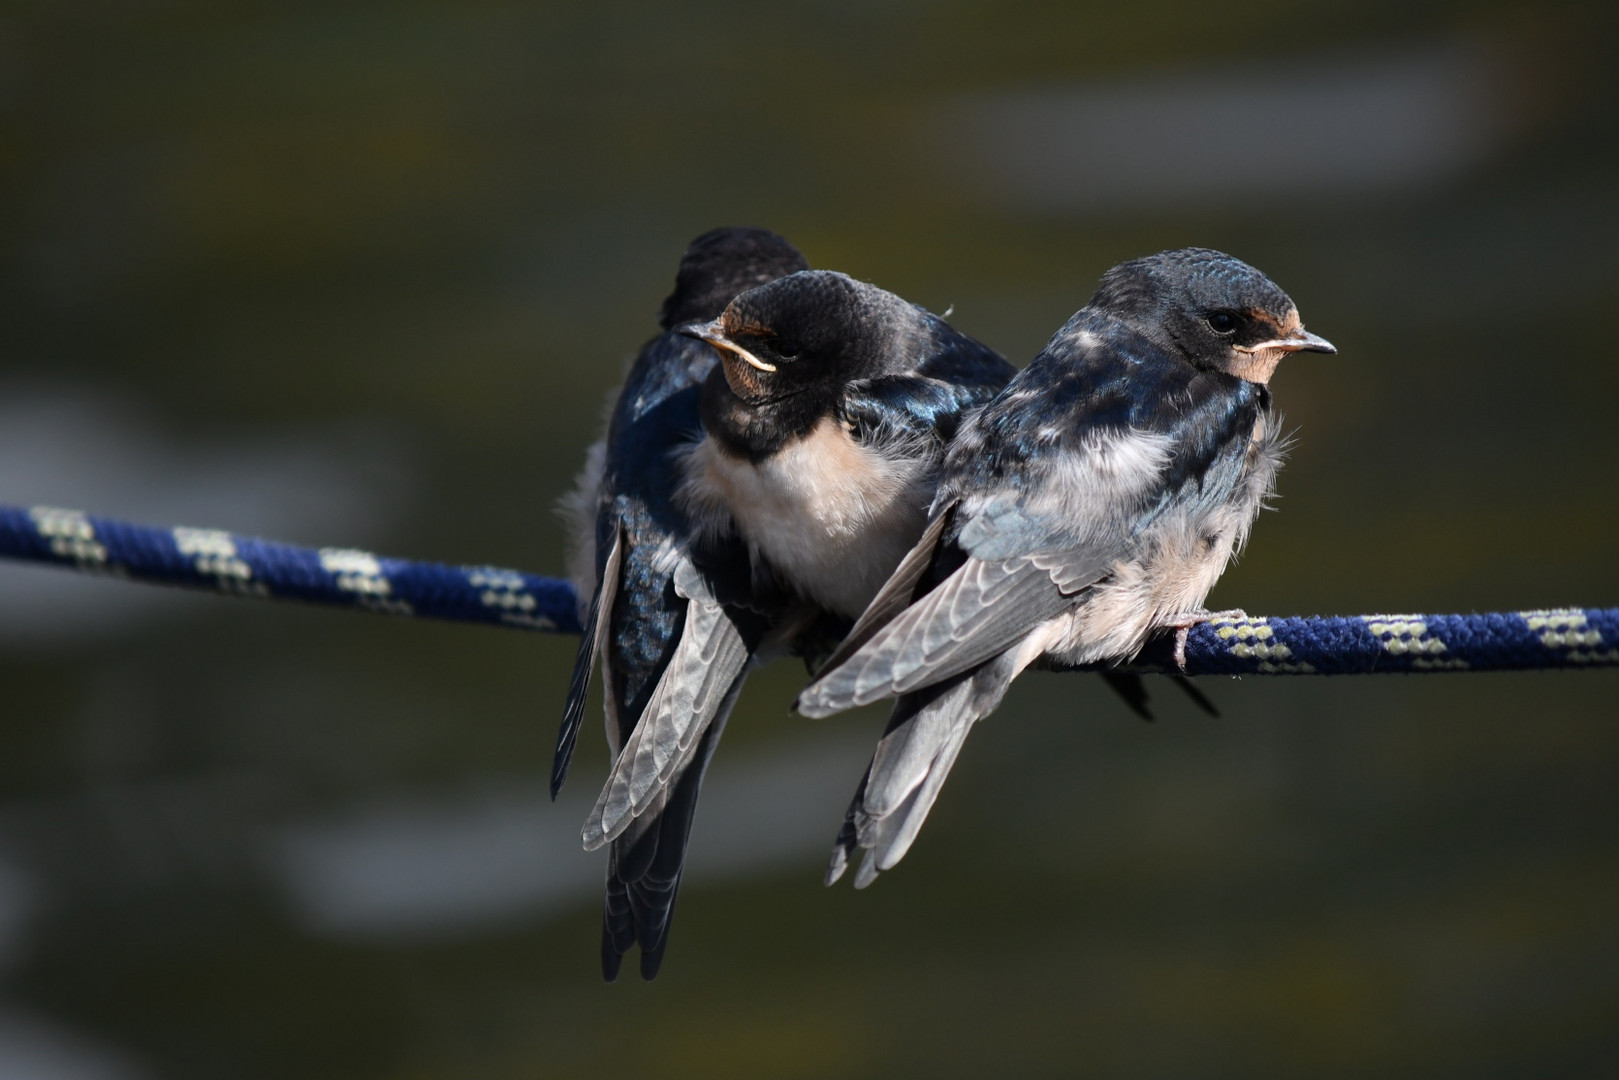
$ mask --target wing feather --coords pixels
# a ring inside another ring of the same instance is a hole
[[[1057,568],[1068,582],[1101,578],[1106,562],[1083,553],[1064,562],[1053,555],[1039,561],[1029,558],[988,561],[969,559],[951,577],[885,626],[839,668],[820,677],[801,694],[796,707],[806,716],[822,716],[936,683],[963,673],[1007,649],[1037,626],[1068,608],[1074,600],[1052,581]]]
[[[550,793],[554,801],[564,784],[582,722],[597,656],[604,652],[619,583],[625,543],[624,531],[621,523],[615,530],[614,539],[587,614],[571,678],[562,722],[559,729],[550,778]]]
[[[689,600],[686,618],[678,644],[633,732],[621,751],[582,833],[586,849],[593,850],[621,835],[638,818],[649,811],[695,753],[699,740],[717,715],[727,694],[747,667],[751,651],[739,628],[704,583],[700,571],[686,561],[675,569],[675,591]]]
[[[1008,649],[973,673],[899,697],[887,729],[847,814],[827,874],[828,885],[842,875],[855,851],[867,852],[856,875],[855,888],[864,888],[882,871],[897,865],[915,840],[973,726],[992,711],[1000,701],[1016,672],[1015,650]]]

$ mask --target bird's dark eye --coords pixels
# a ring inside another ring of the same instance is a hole
[[[1222,335],[1231,333],[1237,328],[1237,319],[1232,313],[1222,311],[1210,314],[1206,320],[1209,326],[1217,333]]]

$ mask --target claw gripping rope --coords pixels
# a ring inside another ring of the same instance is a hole
[[[485,624],[556,633],[579,633],[574,591],[567,581],[501,568],[447,565],[384,557],[353,549],[312,549],[206,529],[145,527],[59,508],[0,506],[0,556],[139,581],[212,590],[234,596],[302,601],[403,616]],[[1191,628],[1185,650],[1187,675],[1367,674],[1619,666],[1619,609],[1560,609],[1460,615],[1392,615],[1220,618]],[[1166,671],[1172,663],[1173,636],[1156,638],[1133,667],[1145,671]]]

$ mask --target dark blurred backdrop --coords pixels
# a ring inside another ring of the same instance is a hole
[[[1115,260],[1177,245],[1215,245],[1267,270],[1342,354],[1287,364],[1276,393],[1299,437],[1279,504],[1211,601],[1257,613],[1490,610],[1619,603],[1613,455],[1619,289],[1619,22],[1601,9],[1540,3],[1268,2],[673,4],[52,2],[7,5],[0,31],[0,499],[435,559],[561,570],[555,513],[625,360],[649,334],[685,241],[720,223],[770,225],[813,260],[897,290],[1026,363]],[[606,765],[595,726],[558,806],[542,792],[573,641],[262,605],[0,565],[0,1075],[32,1077],[976,1076],[1619,1075],[1619,749],[1614,672],[1204,682],[1225,718],[1202,717],[1166,686],[1156,726],[1135,722],[1090,678],[1031,675],[973,740],[915,852],[867,893],[821,888],[821,867],[882,713],[808,722],[786,712],[802,671],[780,663],[751,683],[713,769],[663,978],[604,987],[597,974],[599,859],[577,851],[577,829]]]

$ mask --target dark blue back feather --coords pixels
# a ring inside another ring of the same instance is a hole
[[[1224,373],[1197,368],[1103,314],[1082,312],[982,412],[950,449],[943,471],[940,500],[996,492],[1006,497],[998,503],[994,557],[1061,546],[1072,540],[1076,523],[1048,520],[1022,512],[1028,496],[1051,479],[1064,456],[1084,453],[1087,442],[1103,434],[1145,433],[1168,437],[1172,457],[1150,501],[1141,506],[1130,531],[1138,534],[1169,507],[1189,500],[1224,501],[1237,482],[1254,425],[1270,402],[1267,388]],[[961,519],[946,535],[947,544],[956,542],[969,522]]]

